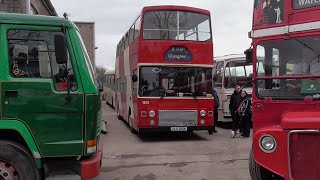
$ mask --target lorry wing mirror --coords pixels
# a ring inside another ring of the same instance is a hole
[[[133,82],[137,82],[138,78],[137,75],[132,75],[132,80]]]
[[[244,52],[245,56],[246,54],[246,64],[252,64],[253,60],[252,59],[253,54],[253,50],[254,49],[250,48],[248,49],[245,51]]]
[[[67,63],[68,58],[67,45],[66,39],[64,35],[56,35],[58,34],[54,35],[55,54],[56,58],[56,62],[59,64],[63,64]]]

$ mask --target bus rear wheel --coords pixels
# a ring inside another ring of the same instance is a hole
[[[283,180],[285,179],[269,171],[261,166],[257,163],[255,161],[253,155],[253,151],[251,148],[249,158],[249,167],[250,175],[252,180]]]
[[[2,141],[1,139],[0,144],[0,180],[22,180],[20,179],[27,180],[40,180],[40,176],[32,157],[24,147],[20,145],[13,142],[7,141]]]

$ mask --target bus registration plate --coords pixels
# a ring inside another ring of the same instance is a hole
[[[171,131],[187,131],[187,127],[171,127]]]

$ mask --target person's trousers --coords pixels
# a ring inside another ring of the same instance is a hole
[[[218,119],[218,108],[214,108],[214,131],[216,126],[217,125]]]
[[[250,130],[251,120],[251,116],[243,116],[240,123],[240,127],[242,130],[242,136],[247,137],[251,136],[250,135]]]
[[[236,111],[231,111],[232,123],[233,121],[232,125],[232,129],[233,131],[237,131],[237,130],[239,127],[239,119],[240,121],[238,114],[237,115]]]

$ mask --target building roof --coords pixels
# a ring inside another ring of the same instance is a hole
[[[41,0],[44,2],[52,16],[58,16],[58,15],[53,5],[50,0]]]
[[[0,24],[16,24],[35,25],[55,26],[61,26],[63,23],[65,26],[74,27],[76,28],[75,24],[67,19],[63,18],[56,17],[52,16],[32,15],[21,14],[13,13],[0,13]]]

